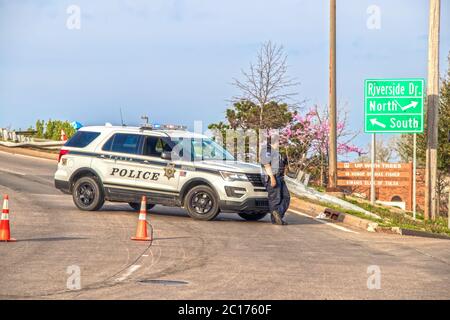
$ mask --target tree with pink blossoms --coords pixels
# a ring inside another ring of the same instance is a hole
[[[298,112],[293,113],[292,121],[282,130],[280,141],[285,148],[289,161],[291,170],[301,170],[309,172],[318,178],[321,185],[327,183],[325,181],[328,163],[329,137],[329,120],[327,108],[320,108],[317,106],[312,107],[303,115]],[[338,155],[349,155],[351,154],[360,155],[365,153],[362,149],[350,143],[359,133],[347,129],[347,112],[340,112],[337,126],[338,147],[337,149]]]

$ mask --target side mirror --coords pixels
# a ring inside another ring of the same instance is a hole
[[[172,159],[171,154],[171,152],[169,152],[165,151],[161,153],[161,158],[165,160],[170,160]]]

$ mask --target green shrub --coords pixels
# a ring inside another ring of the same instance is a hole
[[[36,131],[35,138],[42,138],[59,141],[61,138],[61,129],[65,132],[67,137],[70,138],[77,132],[72,126],[69,121],[53,120],[49,119],[46,123],[44,120],[38,120],[36,123]]]

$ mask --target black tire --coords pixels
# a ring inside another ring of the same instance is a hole
[[[140,211],[141,205],[140,203],[129,203],[130,207],[134,209],[136,211]],[[147,203],[146,208],[147,211],[153,209],[151,208],[155,207],[155,204],[148,204]]]
[[[193,218],[199,220],[213,220],[219,213],[219,203],[218,198],[213,189],[208,186],[204,185],[200,185],[191,189],[186,195],[184,202],[184,206],[187,210],[189,215]]]
[[[100,209],[103,205],[105,201],[104,192],[99,182],[96,178],[90,176],[82,177],[75,182],[72,192],[74,204],[81,210],[86,211],[96,211]]]
[[[248,221],[257,221],[262,219],[269,213],[261,213],[243,212],[239,212],[238,215],[242,218]]]

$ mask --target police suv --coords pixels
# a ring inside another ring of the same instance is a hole
[[[94,127],[83,127],[64,145],[59,154],[58,169],[55,175],[55,186],[63,192],[72,194],[74,203],[79,209],[90,211],[99,210],[106,201],[128,203],[133,209],[138,210],[141,197],[145,195],[147,199],[147,210],[157,205],[184,207],[192,218],[203,220],[212,220],[221,212],[235,212],[247,220],[259,220],[269,212],[267,194],[261,178],[261,168],[257,165],[238,161],[226,150],[207,136],[186,131],[183,126],[157,126],[131,127],[106,125]]]

